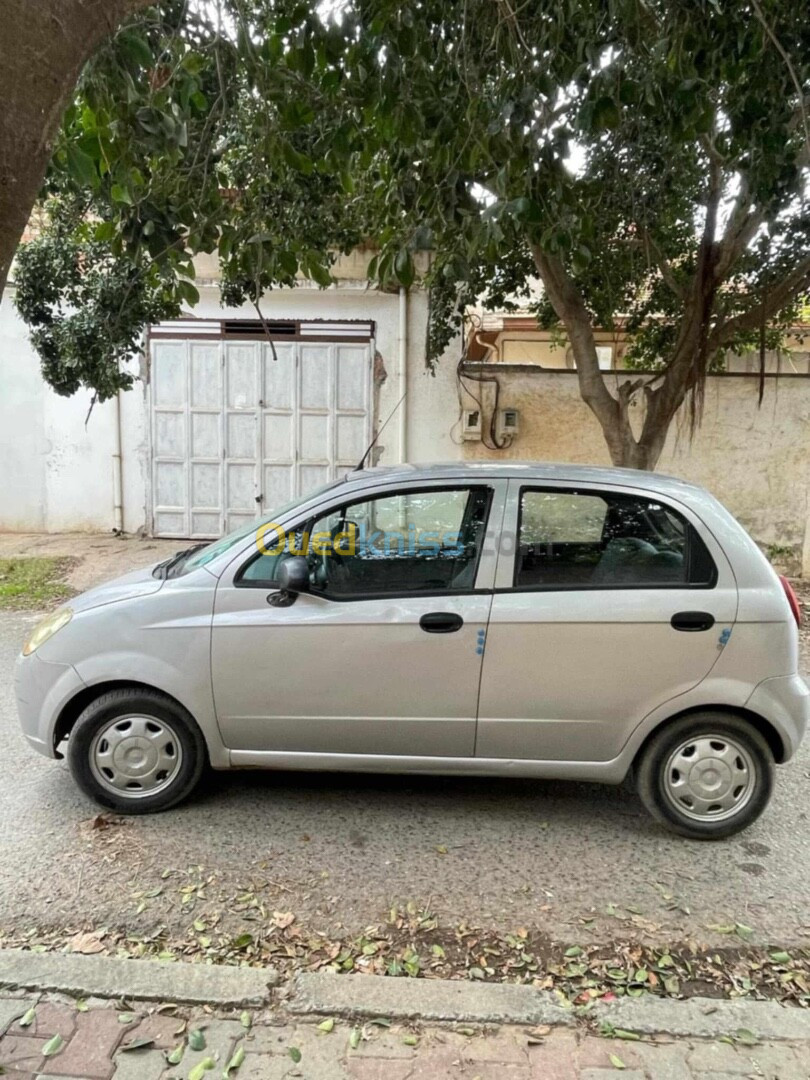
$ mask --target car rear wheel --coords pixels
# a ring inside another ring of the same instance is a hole
[[[696,839],[718,839],[735,834],[750,825],[764,810],[772,793],[775,767],[772,753],[764,737],[744,717],[708,711],[682,717],[658,731],[645,747],[637,766],[638,792],[647,810],[658,820],[677,833]]]
[[[68,738],[68,762],[75,781],[84,792],[102,806],[126,814],[142,814],[160,811],[175,805],[187,797],[200,780],[206,761],[205,745],[197,725],[186,711],[171,699],[156,691],[132,688],[107,692],[88,705],[77,721]]]

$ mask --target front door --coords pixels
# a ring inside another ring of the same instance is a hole
[[[285,535],[265,534],[265,553],[254,552],[224,574],[216,595],[212,645],[212,672],[216,707],[224,742],[231,750],[326,754],[463,757],[474,755],[478,689],[495,566],[494,544],[484,545],[488,518],[503,508],[506,482],[487,485],[448,484],[396,489],[331,506]],[[279,561],[304,550],[310,566],[310,591],[299,595],[289,607],[267,602],[279,592],[274,580]]]
[[[696,686],[711,670],[736,616],[737,590],[732,571],[719,546],[687,509],[631,489],[575,488],[510,481],[501,549],[483,667],[476,755],[481,757],[604,762],[617,756],[632,731],[650,711]]]

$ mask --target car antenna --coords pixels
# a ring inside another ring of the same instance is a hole
[[[377,432],[363,455],[358,463],[352,471],[354,472],[363,470],[366,461],[377,441],[387,425],[399,408],[407,394],[407,389],[401,397]]]

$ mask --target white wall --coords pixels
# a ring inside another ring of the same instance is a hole
[[[115,402],[96,405],[85,425],[92,395],[83,390],[69,399],[55,394],[41,379],[39,359],[29,342],[27,329],[13,307],[14,286],[7,288],[0,307],[0,529],[26,531],[105,531],[113,529],[113,451]],[[143,385],[122,398],[124,444],[125,530],[135,531],[144,524],[146,447]]]

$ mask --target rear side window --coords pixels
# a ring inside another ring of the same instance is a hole
[[[549,489],[522,489],[514,584],[518,588],[602,588],[711,587],[716,581],[716,569],[707,547],[693,526],[669,506],[654,499],[616,493]]]

